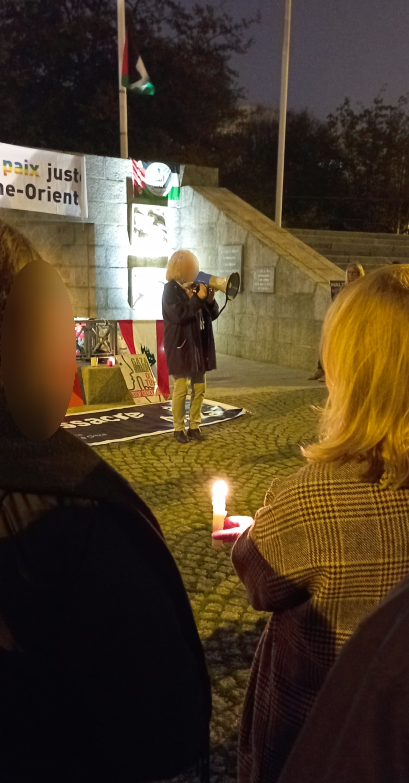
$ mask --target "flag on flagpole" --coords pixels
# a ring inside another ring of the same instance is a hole
[[[132,36],[127,29],[124,48],[122,74],[122,84],[127,90],[141,94],[153,95],[155,92],[155,87],[151,82],[143,61],[134,43]]]

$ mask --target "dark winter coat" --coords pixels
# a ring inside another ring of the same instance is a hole
[[[328,675],[278,783],[408,783],[409,774],[409,576],[389,592],[378,608],[365,619],[345,644],[337,661]]]
[[[94,780],[104,783],[169,779],[193,765],[207,746],[212,695],[204,655],[182,578],[154,516],[128,483],[86,445],[61,428],[50,438],[40,443],[29,440],[19,431],[10,414],[4,396],[0,392],[0,612],[5,623],[0,621],[0,778],[3,783],[87,783]],[[15,641],[14,649],[7,650],[5,624]]]
[[[164,327],[164,347],[169,374],[189,376],[196,372],[206,372],[216,369],[216,354],[213,334],[212,323],[219,316],[219,308],[215,299],[211,305],[202,300],[195,294],[190,298],[186,291],[175,281],[171,281],[165,284],[162,303]],[[201,329],[201,316],[203,320]]]

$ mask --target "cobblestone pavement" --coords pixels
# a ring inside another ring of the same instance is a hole
[[[312,406],[325,404],[327,392],[326,387],[287,391],[265,391],[242,394],[238,391],[227,397],[223,395],[223,401],[246,408],[247,414],[233,421],[203,428],[205,443],[183,446],[176,443],[170,434],[97,447],[98,453],[127,479],[156,515],[171,551],[182,574],[205,651],[213,689],[213,714],[211,726],[211,783],[233,783],[236,778],[236,745],[242,707],[252,659],[269,614],[254,611],[248,602],[245,591],[231,564],[231,545],[226,544],[220,549],[212,548],[211,530],[212,522],[211,488],[214,480],[223,479],[228,483],[227,511],[231,514],[252,515],[263,505],[265,493],[273,477],[293,473],[305,464],[297,444],[315,439],[318,416]],[[176,779],[188,783],[197,779],[193,770]],[[209,397],[217,397],[214,391]]]

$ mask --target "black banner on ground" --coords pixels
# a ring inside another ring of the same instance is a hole
[[[77,437],[90,445],[100,445],[120,441],[124,441],[174,431],[171,402],[156,404],[118,408],[113,408],[85,413],[66,415],[61,425]],[[205,401],[202,408],[202,426],[214,424],[232,419],[244,414],[245,410],[217,402]],[[186,427],[188,427],[189,403],[187,403]]]

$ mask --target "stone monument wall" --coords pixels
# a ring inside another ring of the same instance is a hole
[[[127,179],[132,176],[131,160],[86,155],[88,218],[83,220],[30,211],[0,209],[0,217],[13,225],[33,241],[45,260],[55,266],[67,287],[75,316],[114,319],[131,319],[134,315],[129,303],[131,270],[133,266],[166,265],[166,259],[155,260],[137,258],[129,241],[128,217]],[[183,169],[183,178],[190,184],[218,185],[218,170],[186,165]],[[171,253],[178,247],[180,213],[179,202],[170,202],[168,229]]]
[[[241,264],[243,287],[235,301],[230,303],[215,326],[216,343],[219,351],[235,356],[308,369],[316,364],[323,318],[330,303],[330,280],[344,279],[341,270],[322,256],[225,189],[218,187],[218,170],[192,166],[184,166],[180,202],[173,202],[169,212],[169,255],[177,248],[188,248],[198,255],[202,270],[224,276]],[[129,305],[131,271],[134,266],[165,265],[166,259],[137,258],[129,240],[127,182],[131,175],[131,160],[86,155],[88,206],[89,214],[86,220],[56,216],[36,212],[0,209],[0,217],[12,223],[33,241],[46,260],[55,266],[67,286],[75,316],[114,319],[132,319],[136,315]],[[217,294],[221,304],[224,296]]]
[[[131,175],[131,161],[97,156],[86,156],[88,208],[88,219],[84,220],[28,211],[0,209],[0,217],[14,225],[32,240],[47,262],[55,266],[67,287],[75,316],[112,318],[119,312],[123,318],[132,317],[127,300],[129,243],[127,223],[126,177]]]
[[[202,271],[225,277],[234,270],[234,258],[241,258],[242,290],[228,306],[215,325],[216,346],[220,353],[297,368],[313,369],[317,362],[323,320],[331,301],[329,280],[344,280],[343,271],[270,220],[226,189],[196,186],[182,187],[180,229],[180,247],[192,250],[198,257]],[[225,302],[224,294],[217,294],[219,305]]]

